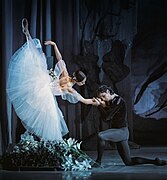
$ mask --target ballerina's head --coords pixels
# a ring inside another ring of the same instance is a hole
[[[73,77],[72,77],[74,81],[75,81],[78,86],[81,86],[85,84],[86,80],[86,75],[80,70],[78,70],[73,73]]]

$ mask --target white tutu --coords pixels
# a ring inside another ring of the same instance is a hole
[[[54,97],[50,86],[51,82],[51,78],[48,73],[45,55],[42,51],[40,41],[37,39],[33,39],[24,44],[20,49],[15,52],[11,59],[8,71],[7,92],[8,96],[14,107],[15,111],[21,120],[25,128],[31,133],[33,133],[39,137],[45,140],[58,141],[62,140],[62,136],[68,133],[68,129],[64,120],[62,113],[59,108],[55,97]]]

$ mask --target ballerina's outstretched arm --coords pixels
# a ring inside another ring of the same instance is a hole
[[[81,96],[80,95],[79,101],[87,105],[91,105],[98,106],[100,104],[96,98],[88,99],[84,98]]]
[[[62,60],[62,56],[55,42],[54,42],[50,40],[46,41],[43,43],[46,45],[52,45],[54,48],[55,53],[56,57],[56,58],[58,61]]]

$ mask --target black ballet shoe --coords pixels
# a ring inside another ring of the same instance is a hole
[[[167,165],[167,161],[163,160],[158,159],[160,158],[155,158],[155,164],[158,166],[162,166]]]
[[[101,165],[101,161],[96,160],[94,164],[93,163],[92,167],[103,167]]]
[[[22,21],[22,30],[25,35],[29,35],[28,26],[28,22],[26,18],[23,18]]]

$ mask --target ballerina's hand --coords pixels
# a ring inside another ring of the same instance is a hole
[[[97,106],[101,105],[99,104],[101,103],[97,100],[98,99],[93,97],[92,100],[92,105]]]
[[[96,98],[97,102],[98,100],[99,105],[103,106],[101,107],[106,107],[106,102],[97,97]]]
[[[55,44],[56,43],[50,40],[46,41],[43,43],[46,45],[53,45],[54,47]]]

